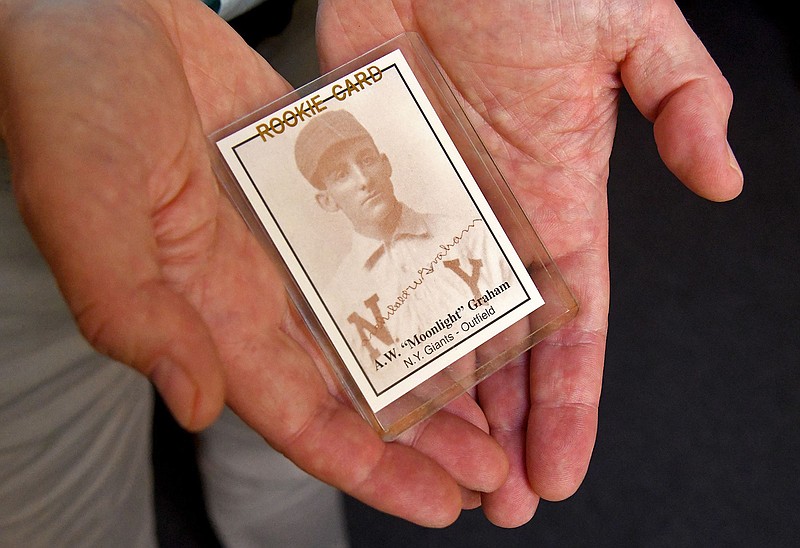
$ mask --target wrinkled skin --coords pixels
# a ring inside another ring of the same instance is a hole
[[[608,239],[606,186],[620,89],[624,84],[641,113],[654,122],[656,142],[665,164],[693,191],[711,200],[727,200],[741,192],[742,176],[725,140],[732,95],[727,83],[672,1],[553,1],[461,2],[457,0],[322,0],[318,21],[318,42],[324,69],[330,69],[406,30],[420,33],[451,79],[477,129],[563,273],[582,308],[576,320],[535,347],[528,361],[518,360],[478,386],[478,398],[494,436],[505,448],[512,468],[502,489],[482,495],[483,510],[494,523],[509,526],[522,524],[531,518],[540,497],[556,501],[572,495],[585,475],[595,439],[609,304]]]
[[[384,443],[331,388],[319,370],[318,355],[295,319],[275,269],[216,185],[205,140],[206,134],[289,90],[289,86],[221,20],[195,0],[86,0],[28,1],[0,0],[0,131],[11,160],[14,191],[25,222],[50,267],[83,335],[99,350],[149,376],[180,424],[193,431],[211,424],[225,402],[273,445],[305,470],[377,508],[430,527],[451,523],[462,508],[481,504],[492,521],[508,527],[528,521],[540,496],[557,500],[572,494],[584,476],[595,436],[608,302],[605,184],[614,127],[617,89],[624,82],[641,111],[655,122],[657,143],[665,162],[691,189],[712,200],[733,198],[742,184],[724,141],[731,91],[671,2],[595,2],[578,12],[576,2],[529,4],[493,14],[504,20],[488,27],[477,22],[496,2],[459,3],[427,13],[443,3],[323,2],[318,23],[322,60],[329,67],[405,28],[419,30],[431,44],[479,122],[479,128],[583,306],[575,322],[479,388],[479,405],[466,396],[407,434],[401,443]]]

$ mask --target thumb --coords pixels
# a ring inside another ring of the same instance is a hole
[[[151,379],[178,422],[189,430],[200,430],[213,422],[224,404],[224,378],[223,367],[209,329],[197,309],[163,276],[150,217],[137,203],[135,185],[92,184],[90,175],[56,183],[28,165],[28,169],[20,169],[14,187],[18,205],[27,226],[50,267],[83,335],[98,351],[134,368]],[[12,154],[12,173],[15,162]]]
[[[83,334],[95,348],[119,361],[127,364],[149,377],[177,421],[188,430],[199,430],[211,424],[220,412],[224,401],[224,377],[221,364],[209,330],[199,314],[182,296],[177,294],[162,282],[153,281],[123,290],[115,291],[113,295],[99,295],[87,306],[75,312],[76,319]]]
[[[742,173],[727,140],[727,125],[733,99],[730,87],[701,42],[691,29],[677,6],[673,1],[656,1],[644,24],[646,32],[629,53],[621,68],[623,81],[634,103],[645,116],[654,122],[654,133],[659,152],[667,167],[688,187],[699,195],[714,201],[722,201],[734,198],[741,192],[743,181]]]

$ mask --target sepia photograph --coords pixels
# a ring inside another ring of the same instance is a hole
[[[263,118],[221,141],[235,156],[235,165],[245,177],[236,177],[322,323],[329,318],[330,334],[345,363],[356,364],[374,401],[391,401],[409,389],[403,382],[415,376],[412,387],[442,369],[541,304],[541,299],[529,276],[400,53],[396,51]]]

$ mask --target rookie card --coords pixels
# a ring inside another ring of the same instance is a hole
[[[303,97],[215,141],[230,172],[277,249],[302,294],[373,412],[385,407],[544,304],[542,297],[400,50],[395,50]]]

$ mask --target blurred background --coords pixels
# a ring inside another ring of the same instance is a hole
[[[542,502],[532,522],[516,530],[503,530],[490,525],[479,510],[465,512],[453,526],[443,530],[423,529],[346,500],[352,546],[627,546],[800,546],[800,530],[795,517],[800,508],[800,301],[798,268],[800,240],[800,69],[798,19],[788,2],[747,0],[679,1],[685,15],[728,79],[736,96],[728,136],[746,177],[743,195],[729,204],[711,204],[692,195],[663,167],[655,149],[650,125],[623,95],[609,182],[612,291],[609,337],[597,444],[585,482],[574,497],[559,503]],[[160,539],[163,546],[213,546],[217,543],[204,515],[191,440],[157,404],[154,447]],[[298,86],[317,76],[314,36],[315,0],[300,0],[281,9],[268,4],[232,23],[292,84]]]

